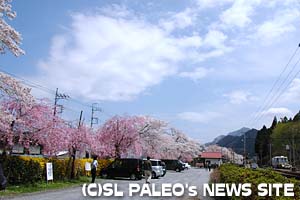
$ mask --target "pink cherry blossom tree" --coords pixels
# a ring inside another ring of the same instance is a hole
[[[140,137],[142,145],[142,154],[144,157],[148,155],[155,158],[168,159],[177,159],[179,158],[186,161],[191,161],[193,157],[196,157],[198,153],[200,153],[201,148],[199,143],[195,142],[189,138],[182,132],[169,126],[168,123],[164,122],[164,121],[149,117],[143,117],[144,127],[140,131]]]
[[[190,162],[193,158],[198,156],[201,151],[201,147],[199,143],[196,142],[190,138],[186,136],[186,134],[179,130],[174,128],[171,128],[171,134],[175,143],[177,151],[178,158],[184,161]]]
[[[14,141],[9,140],[9,145],[15,144],[17,143],[22,145],[26,148],[29,148],[30,145],[40,145],[43,149],[43,153],[47,155],[55,155],[59,150],[68,149],[69,133],[68,135],[69,130],[67,125],[65,121],[56,116],[53,116],[53,112],[51,107],[46,102],[42,102],[35,103],[30,106],[20,107],[22,109],[18,109],[19,104],[14,100],[3,103],[2,107],[11,114],[13,114],[14,118],[11,128],[5,135],[9,138],[13,138]]]
[[[69,145],[70,137],[70,129],[65,121],[57,116],[53,116],[53,112],[51,106],[43,104],[37,104],[30,109],[26,114],[22,116],[22,120],[24,125],[24,129],[20,131],[20,135],[24,135],[26,140],[22,140],[25,147],[28,147],[28,145],[41,145],[43,149],[43,153],[47,155],[53,156],[59,151],[63,150],[68,149]],[[27,130],[26,134],[24,134],[24,130]]]
[[[143,148],[142,149],[142,156],[144,157],[149,156],[153,158],[159,158],[162,156],[163,148],[168,143],[163,136],[164,136],[164,132],[167,127],[167,123],[163,122],[165,121],[155,119],[150,117],[142,117],[142,120],[144,124],[142,128],[139,131],[141,143]],[[164,142],[163,146],[162,142]]]
[[[92,130],[88,127],[83,124],[79,124],[78,127],[69,127],[68,130],[68,146],[70,157],[72,160],[71,172],[70,175],[71,179],[75,177],[75,165],[76,153],[79,152],[83,152],[87,150],[87,149],[91,149],[93,139],[92,136]]]
[[[20,144],[27,148],[31,145],[42,145],[44,154],[53,155],[59,150],[63,148],[67,148],[67,142],[66,125],[64,120],[53,116],[52,107],[44,101],[37,101],[31,94],[30,88],[25,87],[17,80],[3,73],[0,73],[0,131],[0,138],[2,145],[6,150],[10,150],[13,144]]]
[[[33,98],[29,88],[24,87],[21,83],[6,74],[0,73],[0,134],[0,140],[6,145],[10,147],[14,144],[18,143],[27,148],[31,145],[41,145],[43,148],[43,153],[49,155],[55,155],[58,151],[65,150],[69,150],[71,157],[75,162],[75,155],[77,151],[83,151],[84,148],[90,148],[94,154],[104,157],[121,157],[130,156],[135,157],[146,156],[150,156],[154,158],[165,158],[180,159],[188,161],[199,154],[201,149],[199,144],[186,136],[183,132],[171,127],[164,121],[145,116],[116,116],[108,120],[94,135],[91,130],[85,126],[73,127],[69,127],[63,119],[53,115],[52,108],[46,101],[39,101]]]
[[[105,122],[105,124],[98,131],[98,137],[97,139],[102,146],[102,152],[97,152],[103,156],[114,157],[127,157],[125,156],[139,157],[141,153],[141,145],[139,135],[139,130],[141,126],[141,119],[137,117],[123,116],[115,116]]]
[[[0,0],[0,53],[4,53],[6,49],[8,49],[16,56],[18,56],[25,53],[19,46],[21,42],[22,39],[20,33],[18,32],[6,22],[5,18],[9,19],[10,20],[14,19],[16,16],[16,12],[12,11],[11,0]]]
[[[14,138],[14,131],[16,128],[16,124],[21,124],[20,116],[25,112],[31,108],[35,103],[34,97],[30,94],[30,89],[26,87],[22,86],[20,82],[10,76],[0,72],[0,98],[1,102],[0,113],[0,138],[1,142],[4,147],[12,146]]]

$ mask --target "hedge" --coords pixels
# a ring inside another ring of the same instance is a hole
[[[68,158],[61,159],[55,158],[27,157],[29,156],[7,156],[1,159],[0,161],[2,164],[4,174],[8,178],[8,183],[12,185],[22,184],[35,183],[39,181],[46,181],[46,166],[45,168],[47,162],[51,162],[53,165],[53,174],[54,180],[67,180],[70,176],[72,161]],[[87,162],[91,163],[93,159],[75,159],[75,175],[77,178],[81,176],[90,175],[85,170],[85,163]],[[99,176],[100,170],[108,165],[112,162],[112,159],[99,159],[98,162],[99,164],[97,170]]]
[[[232,183],[236,184],[243,183],[251,183],[252,187],[252,197],[227,197],[227,199],[237,200],[256,200],[265,199],[272,200],[287,199],[285,200],[292,199],[300,199],[300,189],[299,187],[300,183],[298,180],[287,178],[279,174],[271,169],[260,169],[254,170],[247,168],[245,168],[230,164],[224,164],[214,171],[211,176],[211,182],[224,183]],[[281,197],[271,196],[273,197],[261,197],[257,196],[258,191],[257,190],[257,186],[261,183],[294,183],[294,187],[295,197],[283,197],[283,193],[279,193]],[[224,197],[221,199],[226,199]]]

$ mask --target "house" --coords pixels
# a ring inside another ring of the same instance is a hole
[[[201,159],[205,164],[210,163],[212,165],[216,165],[220,166],[222,163],[222,153],[220,152],[202,152],[199,156]]]

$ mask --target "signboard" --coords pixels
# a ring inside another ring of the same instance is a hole
[[[91,171],[91,163],[87,162],[85,164],[85,170],[87,171]]]
[[[32,154],[41,154],[41,151],[40,146],[30,146],[29,149],[29,153]]]
[[[24,152],[24,147],[21,145],[17,145],[19,144],[15,145],[14,145],[12,149],[12,153],[14,153],[23,154]]]
[[[46,163],[46,167],[47,181],[52,180],[53,180],[53,167],[52,163]]]

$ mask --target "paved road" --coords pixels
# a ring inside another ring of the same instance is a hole
[[[157,188],[161,188],[161,183],[173,183],[171,184],[179,183],[191,185],[196,186],[198,190],[198,194],[199,194],[197,198],[193,197],[188,197],[188,195],[181,197],[144,197],[135,196],[133,197],[128,197],[128,183],[138,183],[142,187],[144,183],[144,180],[135,181],[131,181],[126,179],[119,180],[99,179],[95,182],[100,183],[118,183],[118,191],[124,191],[124,197],[84,197],[82,194],[82,187],[76,187],[68,189],[46,192],[30,195],[20,196],[8,199],[15,200],[75,200],[101,199],[115,200],[116,199],[124,200],[122,199],[136,199],[149,200],[153,199],[157,200],[162,199],[171,199],[200,200],[198,199],[205,200],[210,200],[210,198],[201,196],[202,192],[202,184],[208,182],[209,178],[209,172],[203,169],[191,169],[180,172],[168,171],[164,178],[150,180]]]

